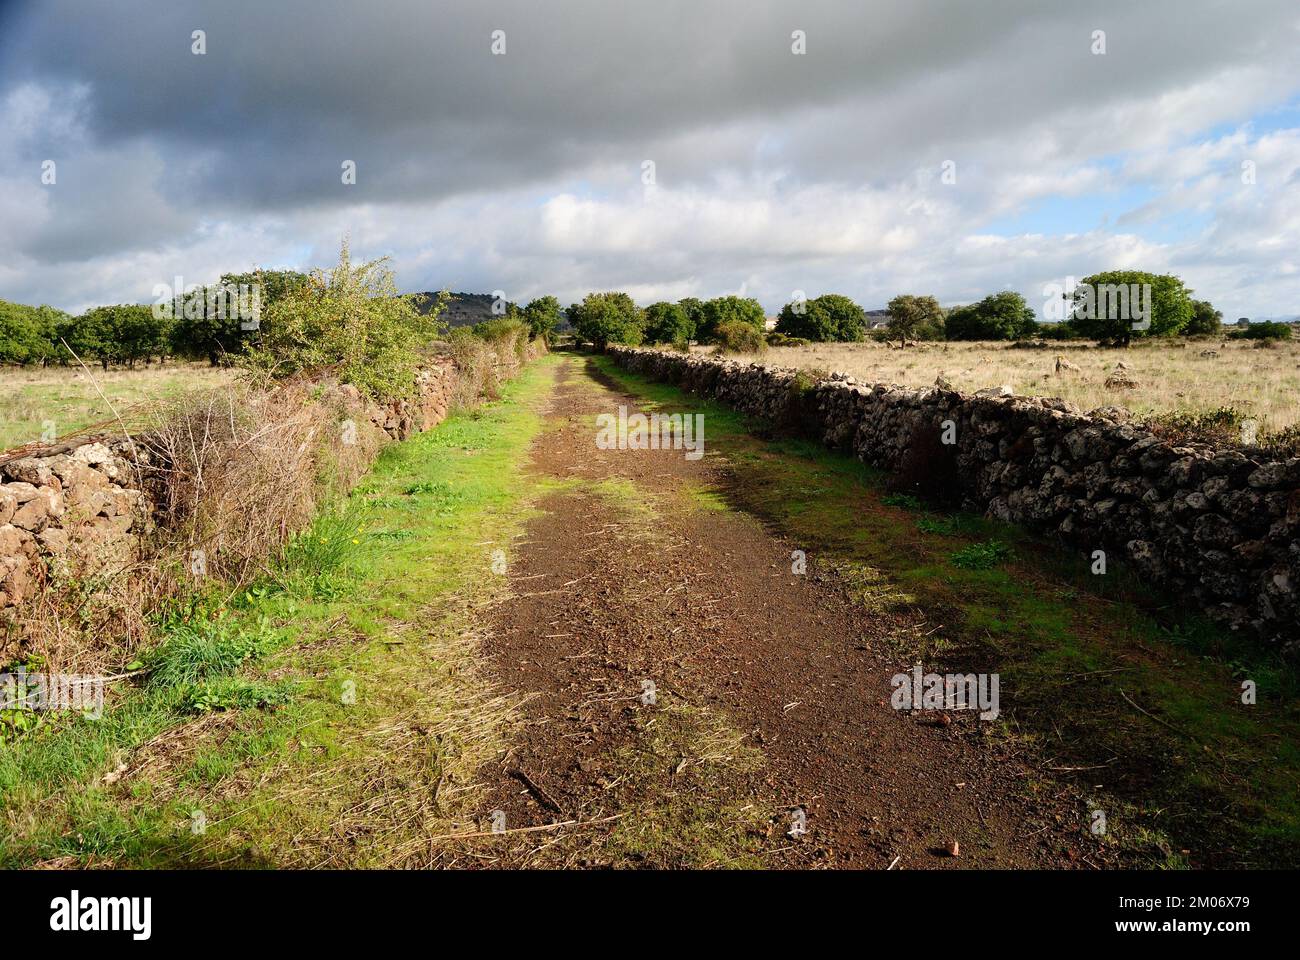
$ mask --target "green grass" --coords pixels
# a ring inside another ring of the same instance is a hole
[[[599,356],[594,368],[644,399],[649,410],[705,412],[710,455],[724,458],[733,473],[725,490],[706,491],[771,523],[815,561],[837,572],[862,603],[884,615],[905,614],[924,621],[923,629],[885,640],[902,665],[920,657],[942,672],[948,668],[1001,673],[1004,711],[995,731],[1043,757],[1045,765],[1089,769],[1051,774],[1089,791],[1106,808],[1110,830],[1105,842],[1132,866],[1293,866],[1300,861],[1300,688],[1293,666],[1192,614],[1178,598],[1160,595],[1115,561],[1106,576],[1092,576],[1087,561],[1018,528],[969,514],[915,516],[926,507],[913,496],[887,493],[882,473],[803,440],[773,439],[772,426],[621,369]],[[1254,679],[1260,691],[1256,707],[1240,703],[1241,680]],[[1026,783],[1027,794],[1052,785]]]
[[[554,358],[544,358],[502,389],[502,401],[452,418],[430,432],[384,449],[375,467],[349,499],[297,539],[264,581],[233,597],[203,596],[170,614],[161,643],[145,660],[149,679],[123,693],[99,721],[77,720],[0,749],[0,866],[47,862],[133,866],[405,865],[422,862],[420,838],[455,827],[473,771],[499,747],[512,707],[494,698],[474,666],[471,610],[490,596],[502,579],[486,576],[493,548],[506,549],[525,518],[529,488],[520,471],[529,443],[543,425],[535,407],[549,389]],[[427,509],[431,502],[454,493],[455,510]],[[204,831],[190,829],[195,810],[203,812]]]

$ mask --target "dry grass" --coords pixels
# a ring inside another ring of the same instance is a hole
[[[44,435],[64,436],[113,419],[113,413],[103,401],[90,377],[77,367],[0,367],[0,451],[37,441]],[[174,397],[189,390],[230,384],[237,374],[231,369],[212,368],[205,363],[170,363],[165,366],[105,372],[92,367],[94,380],[119,413]]]
[[[157,410],[154,421],[137,442],[146,450],[145,482],[159,518],[158,543],[148,552],[188,560],[201,549],[206,576],[216,576],[233,585],[245,584],[300,530],[310,522],[325,501],[348,490],[368,468],[383,441],[384,433],[369,422],[360,404],[351,402],[331,384],[291,383],[266,393],[239,383],[220,389],[187,393]]]
[[[767,365],[842,371],[864,381],[894,383],[912,387],[930,386],[941,375],[957,389],[969,392],[1005,384],[1021,395],[1058,397],[1089,410],[1104,406],[1123,406],[1141,416],[1169,412],[1200,413],[1231,405],[1259,422],[1261,436],[1300,423],[1300,342],[1281,343],[1272,349],[1256,349],[1252,343],[1213,339],[1151,343],[1127,349],[1101,349],[1089,344],[1059,343],[1044,349],[1018,349],[999,342],[918,343],[905,348],[873,342],[853,344],[814,344],[803,347],[773,347],[760,357],[749,355],[739,357]],[[1122,361],[1139,386],[1131,389],[1108,389],[1105,384]],[[1056,356],[1063,357],[1080,369],[1056,372]]]

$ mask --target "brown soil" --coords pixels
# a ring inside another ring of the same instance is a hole
[[[834,575],[809,560],[809,576],[791,573],[792,545],[747,513],[706,507],[692,491],[726,488],[728,464],[714,451],[694,462],[678,451],[598,450],[594,416],[638,404],[571,359],[560,367],[546,430],[534,445],[531,468],[546,491],[509,565],[512,595],[495,608],[486,650],[501,685],[529,696],[519,740],[500,764],[484,771],[490,785],[485,811],[504,810],[507,838],[473,848],[472,862],[498,866],[705,866],[728,861],[727,850],[746,852],[731,863],[784,867],[915,868],[1029,868],[1093,866],[1076,853],[1085,812],[1069,788],[1049,783],[972,712],[910,714],[890,707],[890,677],[899,670],[898,637],[915,635],[916,624],[858,606]],[[806,818],[807,834],[790,833],[800,809]],[[645,680],[655,684],[655,704],[642,703]],[[521,831],[571,820],[582,826]],[[675,833],[674,817],[692,822]]]

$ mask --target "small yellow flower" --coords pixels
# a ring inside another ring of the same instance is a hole
[[[329,537],[323,537],[319,539],[322,544],[329,542],[328,541]]]
[[[352,541],[353,544],[359,544],[359,539],[354,538]]]

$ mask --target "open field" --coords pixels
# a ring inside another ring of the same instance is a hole
[[[1160,342],[1123,349],[1104,349],[1088,344],[1063,342],[1041,349],[1014,348],[1003,342],[920,342],[901,350],[896,343],[832,343],[770,349],[761,356],[739,356],[769,365],[845,372],[867,382],[891,382],[913,387],[931,386],[940,375],[956,388],[968,392],[1005,384],[1021,395],[1059,397],[1086,411],[1104,406],[1122,406],[1141,416],[1171,412],[1203,412],[1231,405],[1258,422],[1261,436],[1300,422],[1300,343],[1280,343],[1272,349],[1256,349],[1253,343],[1206,340]],[[1104,383],[1122,361],[1139,385],[1134,389],[1108,389]],[[1080,369],[1056,374],[1056,360],[1059,355]]]
[[[207,363],[174,363],[164,366],[129,370],[93,371],[94,382],[82,369],[68,367],[34,368],[0,367],[0,450],[71,433],[112,418],[113,414],[96,389],[95,383],[120,414],[132,406],[174,396],[186,390],[228,383],[237,375],[234,370],[209,367]]]

